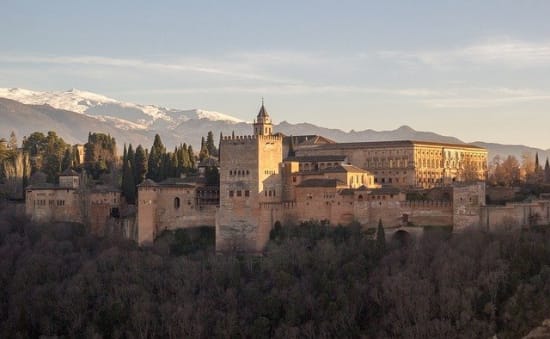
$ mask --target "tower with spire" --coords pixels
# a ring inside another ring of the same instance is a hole
[[[270,117],[264,105],[264,100],[262,97],[262,104],[258,114],[255,120],[253,125],[254,127],[254,135],[272,135],[272,122]]]

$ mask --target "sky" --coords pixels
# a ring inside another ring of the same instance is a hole
[[[326,127],[348,130],[391,130],[406,124],[415,129],[455,136],[467,142],[481,141],[528,145],[548,149],[550,143],[550,1],[465,0],[401,1],[296,1],[207,1],[61,1],[0,0],[2,16],[0,22],[0,87],[17,87],[43,91],[77,89],[99,93],[123,101],[183,109],[197,108],[225,113],[249,121],[257,114],[262,96],[274,122],[307,122]]]

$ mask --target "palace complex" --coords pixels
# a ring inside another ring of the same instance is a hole
[[[199,165],[199,175],[154,182],[148,179],[138,185],[136,206],[125,206],[120,190],[101,187],[83,190],[78,173],[71,171],[64,172],[58,185],[29,186],[26,190],[26,212],[35,221],[67,221],[87,223],[95,233],[104,234],[107,225],[141,244],[151,243],[164,230],[201,226],[213,226],[216,230],[216,250],[262,252],[269,239],[269,233],[277,222],[284,224],[315,220],[336,225],[359,224],[366,228],[376,227],[380,219],[388,230],[393,230],[417,226],[453,226],[455,231],[470,226],[492,227],[511,215],[526,218],[539,209],[543,211],[547,204],[518,207],[513,210],[493,210],[485,206],[485,178],[487,174],[487,150],[464,144],[449,144],[409,140],[376,142],[337,143],[321,136],[286,136],[274,133],[271,118],[263,104],[253,124],[253,134],[244,136],[226,136],[220,140],[219,159],[208,158]],[[220,186],[208,186],[204,173],[205,167],[219,167]]]

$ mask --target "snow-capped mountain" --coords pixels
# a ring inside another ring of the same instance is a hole
[[[135,146],[139,144],[148,147],[152,144],[155,134],[161,135],[163,141],[169,149],[184,142],[192,145],[199,150],[201,138],[211,130],[216,137],[221,133],[225,135],[248,135],[253,130],[250,124],[225,114],[197,109],[189,110],[182,110],[123,102],[98,94],[74,89],[66,91],[52,92],[41,92],[15,88],[0,88],[0,138],[7,138],[12,131],[19,137],[27,136],[36,131],[55,131],[67,141],[71,143],[85,143],[89,132],[97,132],[108,133],[116,138],[118,147],[131,143]],[[341,130],[321,127],[308,123],[292,124],[284,121],[274,126],[274,131],[289,135],[321,135],[340,142],[403,140],[403,139],[452,143],[462,143],[459,139],[430,132],[417,131],[406,125],[391,131],[381,131],[367,130],[346,132]],[[539,154],[540,158],[550,157],[550,150],[544,150],[518,145],[505,145],[478,142],[474,144],[489,149],[489,159],[498,154],[502,156],[513,155],[520,158],[523,153]],[[257,112],[251,112],[251,116]]]
[[[0,88],[0,97],[6,98],[30,105],[48,105],[54,108],[84,114],[113,124],[118,128],[126,130],[174,128],[183,122],[194,119],[206,119],[212,121],[222,121],[232,123],[243,122],[240,119],[221,113],[197,109],[185,110],[173,109],[151,105],[143,105],[119,101],[99,94],[75,89],[64,91],[43,92],[17,88]]]

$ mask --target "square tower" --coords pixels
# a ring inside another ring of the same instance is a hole
[[[224,137],[220,144],[220,205],[216,220],[216,251],[235,251],[258,252],[263,250],[269,238],[269,234],[272,225],[268,225],[262,222],[261,214],[262,206],[282,202],[282,183],[280,169],[282,161],[282,135],[271,135],[271,123],[262,125],[262,132],[258,134],[257,123],[254,124],[254,135]],[[265,112],[263,104],[260,113]]]

